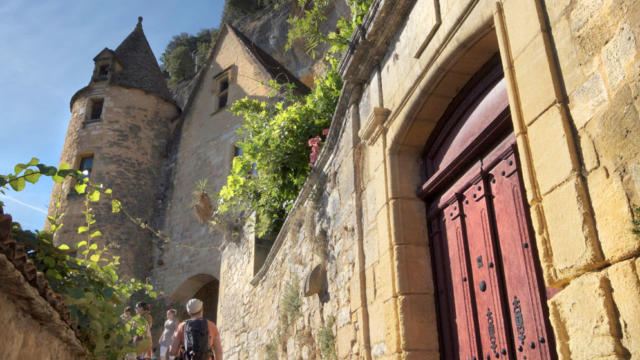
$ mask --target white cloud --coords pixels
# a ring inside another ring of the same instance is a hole
[[[28,208],[34,210],[43,214],[47,214],[47,210],[30,204],[24,202],[10,196],[0,194],[0,199],[5,199],[16,203],[20,205]]]

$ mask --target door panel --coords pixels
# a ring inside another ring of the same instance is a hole
[[[457,176],[438,198],[433,200],[429,213],[429,225],[434,260],[443,359],[552,359],[553,349],[544,304],[543,288],[537,267],[535,250],[528,219],[515,149],[515,139],[511,134],[480,158],[465,172]]]
[[[464,191],[463,212],[464,210],[472,272],[473,274],[473,287],[478,315],[477,321],[479,325],[483,358],[497,358],[508,353],[507,324],[504,316],[509,314],[503,308],[498,274],[495,270],[495,241],[491,227],[489,209],[490,196],[485,190],[485,182],[480,178],[481,174],[477,174],[478,180]]]
[[[505,280],[506,292],[505,297],[508,301],[512,324],[514,331],[512,335],[518,358],[537,359],[551,359],[551,354],[549,348],[550,344],[547,330],[546,317],[543,310],[541,284],[535,264],[536,256],[526,212],[523,201],[524,197],[518,171],[518,162],[512,149],[489,173],[492,178],[491,185],[496,222],[496,226],[502,257],[502,266]]]
[[[472,292],[469,285],[470,284],[468,266],[468,258],[463,219],[461,215],[459,200],[456,200],[444,209],[444,233],[446,242],[447,256],[450,267],[451,280],[451,284],[453,295],[453,324],[455,324],[458,344],[458,353],[460,359],[477,359],[478,355],[477,338],[477,324],[475,323],[474,308],[472,302]]]
[[[443,359],[454,359],[459,350],[457,332],[451,325],[454,324],[455,316],[454,310],[450,305],[448,299],[453,298],[453,293],[449,261],[447,240],[443,236],[444,226],[441,215],[430,219],[430,229],[432,229],[432,263],[439,269],[443,269],[435,274],[437,283],[444,285],[437,287],[437,311],[443,317],[447,318],[447,321],[438,322],[441,341],[440,349]]]

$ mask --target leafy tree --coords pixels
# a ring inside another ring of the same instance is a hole
[[[208,54],[218,35],[218,29],[213,28],[209,29],[202,29],[195,35],[184,33],[175,35],[166,47],[164,52],[160,57],[161,67],[168,71],[170,76],[170,85],[172,86],[182,81],[190,79],[196,73],[195,64],[202,66],[206,60]]]
[[[186,46],[179,46],[170,53],[167,62],[167,70],[170,75],[169,85],[174,85],[178,82],[192,78],[195,73],[195,63],[190,51]]]

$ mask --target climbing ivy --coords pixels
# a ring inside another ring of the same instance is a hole
[[[325,14],[329,8],[337,0],[297,0],[299,6],[305,10],[301,16],[292,15],[287,21],[291,26],[287,36],[287,42],[286,46],[287,50],[291,48],[297,39],[303,39],[306,52],[314,56],[316,55],[316,48],[322,44],[330,44],[329,54],[339,55],[343,53],[347,46],[353,32],[357,25],[362,23],[363,18],[369,10],[372,0],[345,0],[351,11],[351,18],[340,18],[337,23],[336,29],[325,34],[320,28],[322,23],[327,19]]]
[[[92,357],[98,359],[121,359],[125,354],[134,350],[130,342],[134,335],[144,335],[144,319],[137,315],[125,325],[120,318],[123,308],[134,300],[131,296],[143,297],[160,308],[165,304],[166,300],[158,298],[159,294],[148,284],[135,279],[125,280],[118,276],[119,257],[113,255],[97,241],[104,234],[94,229],[95,219],[91,205],[99,202],[103,194],[112,201],[112,212],[124,211],[123,203],[113,198],[112,189],[103,189],[101,185],[91,184],[86,176],[65,163],[58,168],[41,164],[37,158],[33,158],[27,163],[16,165],[12,174],[0,175],[0,194],[8,190],[23,191],[27,183],[36,183],[43,175],[52,178],[54,182],[61,183],[67,178],[72,178],[77,184],[73,187],[77,193],[84,195],[84,208],[85,224],[77,228],[78,234],[86,234],[85,239],[78,242],[72,247],[66,244],[54,245],[53,236],[63,225],[62,221],[64,214],[60,213],[60,197],[56,195],[53,213],[47,217],[51,227],[47,231],[33,232],[23,230],[17,222],[12,225],[12,236],[23,245],[38,271],[42,272],[53,290],[61,295],[70,312],[71,320],[75,324],[77,337],[89,351]]]
[[[217,204],[212,217],[214,224],[230,219],[255,219],[255,230],[259,237],[273,238],[278,231],[304,183],[310,170],[308,140],[320,134],[322,130],[328,128],[342,88],[342,80],[336,70],[337,61],[332,59],[330,71],[321,79],[316,79],[314,89],[306,96],[296,95],[292,85],[279,85],[274,82],[270,83],[274,90],[267,101],[263,101],[246,97],[234,103],[230,110],[245,119],[238,131],[242,140],[236,145],[242,150],[242,154],[234,158],[230,174],[227,179],[226,183],[214,198]]]
[[[313,50],[321,42],[330,42],[332,46],[326,58],[328,70],[324,77],[315,79],[313,90],[306,96],[296,95],[292,85],[280,85],[272,81],[270,85],[274,90],[267,101],[263,101],[246,97],[234,103],[230,111],[244,119],[238,132],[242,140],[236,145],[242,149],[242,154],[234,158],[231,170],[226,183],[218,193],[210,197],[215,206],[211,213],[211,223],[217,228],[229,229],[234,234],[240,233],[238,224],[251,219],[254,223],[257,236],[272,241],[279,231],[311,169],[309,139],[318,137],[324,129],[328,129],[342,89],[343,82],[337,70],[338,56],[343,53],[356,26],[361,23],[371,4],[371,0],[348,0],[352,13],[352,19],[339,19],[336,31],[322,36],[319,27],[330,0],[314,0],[310,2],[299,0],[301,6],[309,6],[305,16],[290,19],[293,26],[289,33],[289,43],[303,35],[309,45],[308,50]],[[202,203],[204,191],[196,191],[196,202]],[[202,205],[198,217],[204,214]]]

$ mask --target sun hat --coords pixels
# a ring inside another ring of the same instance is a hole
[[[189,314],[196,314],[201,311],[203,306],[203,302],[199,299],[193,298],[188,301],[186,305],[186,309]]]

